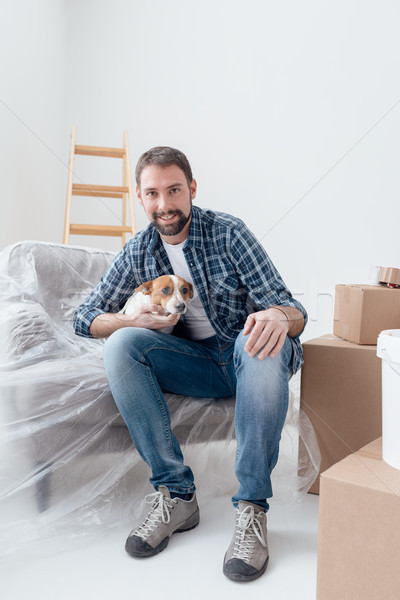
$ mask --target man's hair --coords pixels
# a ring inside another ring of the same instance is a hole
[[[151,165],[155,165],[165,167],[172,165],[176,165],[183,171],[189,186],[191,185],[193,177],[191,168],[187,157],[179,150],[166,146],[157,146],[142,154],[136,166],[135,174],[137,186],[140,188],[140,180],[141,174],[144,168]]]

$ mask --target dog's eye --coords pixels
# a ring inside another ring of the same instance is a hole
[[[165,295],[169,295],[171,293],[171,289],[168,287],[166,287],[162,289],[162,293]]]
[[[188,293],[188,289],[186,287],[182,287],[184,288],[181,288],[181,293],[185,295],[186,294]]]

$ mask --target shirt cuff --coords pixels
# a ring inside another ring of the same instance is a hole
[[[93,338],[90,329],[91,324],[95,318],[101,314],[104,314],[104,311],[97,309],[92,309],[84,313],[80,312],[75,313],[73,322],[76,334],[83,337]]]

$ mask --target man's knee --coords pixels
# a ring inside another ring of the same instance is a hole
[[[243,368],[250,371],[255,374],[258,373],[268,372],[270,375],[275,372],[277,377],[281,377],[283,373],[286,377],[287,375],[292,353],[292,346],[290,338],[287,337],[283,346],[278,355],[272,358],[268,356],[262,360],[258,359],[258,354],[251,358],[245,349],[245,347],[248,337],[241,332],[238,336],[235,342],[234,353],[234,358],[236,370]]]
[[[151,338],[152,331],[147,329],[141,328],[126,327],[116,330],[106,341],[103,348],[103,358],[105,362],[117,357],[120,359],[125,355],[132,355],[132,353],[141,353],[142,348],[145,348]]]

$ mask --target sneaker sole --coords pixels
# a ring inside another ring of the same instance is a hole
[[[130,556],[137,558],[145,558],[153,556],[163,551],[167,546],[169,542],[171,536],[175,533],[180,533],[194,529],[198,525],[200,520],[200,514],[198,508],[195,513],[188,518],[182,525],[179,525],[177,529],[173,531],[160,542],[156,547],[152,548],[150,547],[148,551],[138,552],[140,551],[133,551],[127,547],[127,542],[125,548],[125,549]]]

